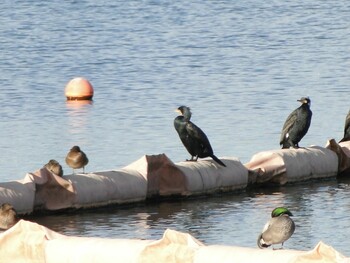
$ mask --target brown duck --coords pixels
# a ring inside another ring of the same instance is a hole
[[[69,152],[68,153],[65,160],[68,166],[72,168],[73,169],[73,173],[74,175],[74,170],[77,169],[83,168],[83,173],[85,173],[85,167],[88,163],[89,161],[85,153],[81,150],[79,146],[73,146]]]
[[[56,160],[52,159],[51,159],[44,167],[51,172],[56,175],[62,177],[63,175],[63,170],[61,165]]]
[[[17,213],[13,207],[13,206],[7,203],[3,203],[0,207],[0,228],[3,229],[8,229],[17,223],[18,221]]]

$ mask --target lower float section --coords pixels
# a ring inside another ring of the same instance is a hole
[[[344,256],[331,247],[320,241],[313,250],[309,251],[260,249],[230,246],[212,245],[207,246],[190,235],[172,230],[166,230],[161,240],[121,239],[114,239],[87,237],[74,237],[62,235],[36,223],[20,220],[17,224],[0,234],[0,254],[1,262],[15,262],[38,263],[43,262],[47,263],[82,262],[86,263],[93,262],[144,263],[165,262],[170,263],[174,262],[188,263],[193,262],[197,263],[216,262],[224,263],[239,262],[259,262],[263,263],[284,262],[349,262],[350,259]]]

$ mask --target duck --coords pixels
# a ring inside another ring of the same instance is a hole
[[[67,154],[65,160],[67,165],[73,169],[73,173],[74,175],[74,170],[77,169],[83,168],[83,173],[85,173],[85,167],[88,163],[89,161],[85,153],[81,150],[79,146],[75,145],[76,146],[73,146]]]
[[[16,211],[12,205],[8,203],[3,203],[0,207],[0,228],[6,230],[10,228],[18,222],[17,212]]]
[[[211,157],[215,162],[224,167],[226,166],[219,158],[215,156],[213,150],[209,141],[205,133],[196,125],[190,120],[192,115],[190,108],[186,106],[181,106],[175,111],[181,114],[174,119],[174,126],[183,144],[191,156],[191,159],[186,161],[196,161],[200,158]]]
[[[63,175],[63,171],[62,167],[59,163],[59,162],[53,159],[50,159],[48,163],[44,165],[45,168],[52,173],[58,176],[62,177]]]
[[[271,214],[271,218],[265,225],[262,231],[259,235],[257,240],[257,244],[259,248],[263,249],[276,244],[282,244],[282,248],[285,241],[287,241],[293,234],[295,230],[295,225],[294,221],[289,217],[294,215],[285,207],[278,207],[273,210]]]
[[[305,136],[308,131],[311,124],[312,112],[310,108],[311,104],[311,101],[309,97],[303,97],[297,101],[301,102],[301,106],[294,110],[287,118],[283,126],[280,139],[280,144],[282,147],[282,149],[287,149],[291,147],[295,148],[299,148],[299,143],[304,136]]]

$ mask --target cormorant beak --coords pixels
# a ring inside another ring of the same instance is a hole
[[[308,103],[306,98],[303,98],[296,100],[303,104],[304,103]]]
[[[175,109],[174,113],[175,112],[179,114],[182,115],[182,113],[179,109]]]

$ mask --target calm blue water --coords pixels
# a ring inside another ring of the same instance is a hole
[[[20,179],[28,172],[38,169],[51,158],[61,162],[67,175],[72,171],[63,163],[67,151],[75,144],[80,145],[90,159],[87,171],[116,169],[135,161],[143,155],[164,153],[175,162],[188,158],[188,154],[182,145],[173,127],[174,109],[181,105],[189,105],[192,109],[194,122],[206,132],[217,156],[237,156],[244,163],[259,151],[277,148],[282,125],[289,113],[300,105],[296,100],[303,96],[311,96],[313,116],[311,129],[300,144],[305,146],[313,144],[324,146],[328,138],[341,139],[345,117],[349,109],[350,57],[350,4],[347,0],[333,1],[256,1],[139,1],[87,1],[3,1],[0,5],[0,81],[1,85],[0,152],[1,181]],[[65,232],[67,221],[53,216],[48,225],[68,234],[122,237],[156,237],[170,221],[175,229],[192,232],[205,243],[219,243],[255,246],[256,232],[260,231],[274,205],[289,204],[298,219],[303,218],[306,232],[298,231],[289,243],[291,248],[312,248],[321,238],[350,256],[350,251],[342,236],[349,225],[346,210],[349,205],[349,187],[334,181],[314,186],[308,184],[299,186],[306,195],[300,198],[300,191],[284,189],[261,195],[230,196],[176,203],[144,206],[94,214],[68,215],[72,227]],[[81,106],[67,103],[64,96],[64,87],[69,80],[79,75],[90,80],[95,90],[94,103]],[[120,214],[132,222],[127,226],[117,219]],[[236,227],[243,222],[254,227]],[[301,198],[307,201],[301,203],[292,200]],[[81,221],[86,222],[87,227],[82,230]],[[329,201],[329,211],[322,208]]]

